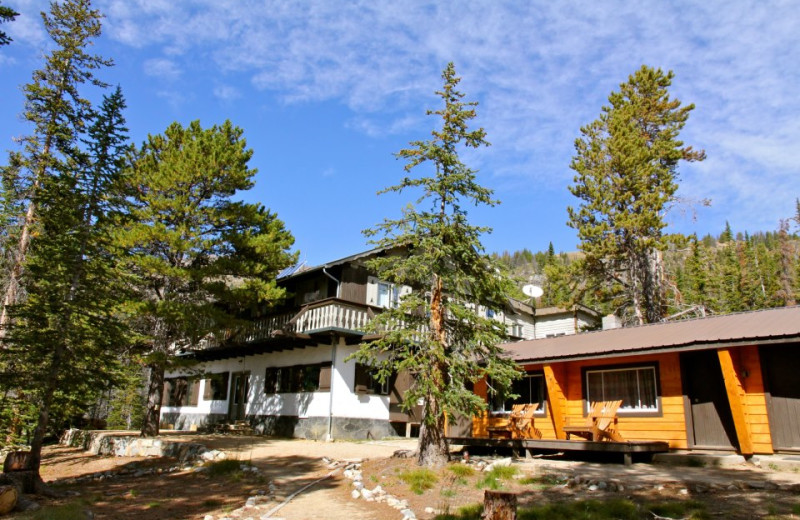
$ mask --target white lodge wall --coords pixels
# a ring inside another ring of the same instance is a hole
[[[161,406],[162,421],[167,422],[164,416],[183,418],[179,427],[186,430],[195,425],[205,424],[203,416],[227,416],[233,391],[233,373],[249,372],[249,389],[245,412],[247,417],[278,416],[296,417],[300,419],[313,418],[327,418],[332,405],[334,417],[389,421],[389,396],[355,393],[355,360],[344,361],[358,346],[336,345],[336,357],[331,373],[332,404],[330,391],[320,390],[311,392],[265,393],[265,380],[267,367],[287,367],[331,362],[332,345],[321,344],[311,347],[297,348],[284,351],[201,363],[190,369],[167,373],[165,377],[201,377],[197,406]],[[203,375],[229,372],[227,400],[205,400],[205,385],[210,383]]]

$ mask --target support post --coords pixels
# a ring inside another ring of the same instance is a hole
[[[565,419],[563,413],[563,405],[565,398],[563,390],[556,375],[556,371],[562,376],[563,370],[559,367],[554,368],[551,364],[546,364],[543,368],[547,390],[547,400],[554,429],[556,438],[562,440],[567,438],[563,428],[565,423]]]
[[[746,416],[746,409],[744,401],[744,397],[745,393],[743,385],[735,367],[731,351],[730,349],[724,348],[717,350],[724,382],[738,441],[740,451],[743,456],[748,457],[754,454],[752,438]]]

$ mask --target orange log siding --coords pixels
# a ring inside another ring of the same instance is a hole
[[[584,367],[597,367],[657,363],[661,404],[661,415],[656,417],[632,417],[619,414],[617,428],[625,440],[650,441],[667,441],[672,449],[687,449],[688,445],[679,353],[671,353],[577,361],[549,364],[561,395],[552,396],[548,390],[547,416],[536,416],[535,424],[542,432],[542,439],[557,439],[551,407],[556,405],[568,423],[582,424],[585,420],[585,407],[582,376]],[[745,416],[754,452],[764,454],[773,453],[760,360],[757,345],[731,349],[734,366],[742,383]],[[504,417],[492,417],[485,411],[481,416],[473,418],[473,435],[481,437],[488,436],[487,427],[504,425],[508,420]],[[542,364],[523,365],[527,372],[545,372]],[[477,394],[486,397],[487,389],[486,383],[479,383],[474,387]],[[552,381],[547,383],[548,388],[553,386]]]

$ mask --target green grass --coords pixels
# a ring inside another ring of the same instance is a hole
[[[147,504],[146,507],[151,509],[153,508],[157,508],[161,507],[162,504],[161,503],[157,501],[154,501]]]
[[[565,482],[558,477],[553,475],[544,475],[536,477],[527,477],[519,480],[520,484],[529,485],[538,490],[547,489],[556,485],[559,485]]]
[[[32,513],[21,517],[27,520],[86,520],[87,516],[81,503],[71,503],[58,506],[46,506]]]
[[[800,504],[794,504],[792,507],[792,514],[796,515],[800,515]]]
[[[705,504],[699,501],[693,500],[682,502],[647,503],[643,506],[643,510],[648,511],[660,516],[675,518],[689,518],[692,520],[703,520],[711,517],[707,512]]]
[[[455,476],[464,478],[465,477],[469,477],[475,474],[474,468],[470,466],[462,464],[454,464],[448,466],[448,470],[452,472]]]
[[[206,466],[208,469],[208,475],[213,478],[225,476],[241,478],[242,471],[240,465],[244,462],[237,460],[228,459],[224,460],[208,462]]]
[[[604,501],[589,500],[552,504],[520,509],[517,516],[518,520],[640,520],[642,517],[633,502],[626,500],[617,499]],[[477,504],[470,506],[463,507],[455,514],[451,514],[435,516],[435,520],[480,520],[482,513],[482,505]]]
[[[418,495],[422,495],[427,490],[432,488],[438,481],[436,474],[431,470],[423,468],[400,473],[398,477],[410,487],[411,491]]]
[[[518,468],[511,466],[498,466],[489,471],[475,484],[478,489],[486,489],[497,490],[503,488],[503,481],[508,480],[518,473]]]

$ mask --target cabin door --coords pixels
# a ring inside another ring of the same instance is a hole
[[[768,413],[773,446],[776,451],[789,450],[800,450],[800,385],[797,374],[800,369],[800,345],[782,345],[780,346],[765,346],[760,348],[760,355],[767,395]]]
[[[680,357],[683,377],[683,390],[687,407],[686,413],[687,433],[690,447],[708,449],[735,450],[737,445],[735,429],[718,357],[715,349],[695,352],[682,353]]]
[[[230,421],[244,420],[246,416],[246,406],[249,390],[249,372],[238,372],[231,374],[231,394],[229,404],[229,411],[228,416]]]

